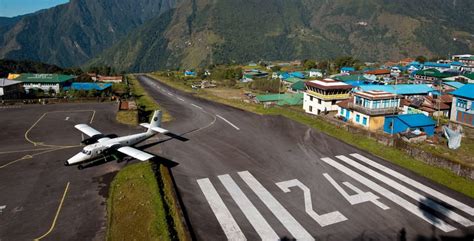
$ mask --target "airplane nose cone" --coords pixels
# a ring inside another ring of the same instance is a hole
[[[66,161],[65,164],[67,166],[76,164],[82,162],[86,161],[88,158],[88,156],[82,153],[79,153],[75,155]]]

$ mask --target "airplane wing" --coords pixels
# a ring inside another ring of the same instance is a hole
[[[89,126],[85,124],[79,124],[74,126],[76,127],[75,128],[79,130],[85,134],[90,137],[95,137],[93,136],[99,137],[97,136],[102,136],[104,135],[100,132]],[[103,137],[101,138],[96,141],[101,142],[111,139],[107,137]]]
[[[150,159],[154,157],[153,155],[147,153],[129,146],[124,146],[126,147],[121,147],[117,149],[117,151],[142,161],[145,161]]]

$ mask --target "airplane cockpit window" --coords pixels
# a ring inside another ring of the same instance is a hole
[[[83,149],[81,152],[81,153],[86,154],[87,154],[87,151]]]

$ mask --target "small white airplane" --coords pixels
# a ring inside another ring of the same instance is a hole
[[[146,132],[119,137],[111,138],[102,134],[100,132],[85,124],[79,124],[74,126],[76,128],[91,138],[89,138],[81,142],[87,144],[80,153],[76,154],[65,162],[66,166],[89,162],[92,162],[99,159],[104,159],[109,154],[114,151],[117,151],[141,161],[145,161],[155,157],[150,154],[132,147],[131,146],[135,145],[153,136],[158,133],[164,134],[171,133],[167,130],[160,127],[161,126],[162,112],[158,110],[154,112],[151,123],[143,123],[139,125],[149,129]],[[79,165],[78,168],[83,169],[84,165]]]

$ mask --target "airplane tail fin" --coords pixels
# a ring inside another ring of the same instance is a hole
[[[155,132],[164,133],[162,134],[168,133],[168,130],[161,128],[162,113],[160,110],[156,110],[153,115],[151,120],[149,124],[147,123],[142,123],[141,126],[142,126],[149,129],[148,130],[147,132]]]

